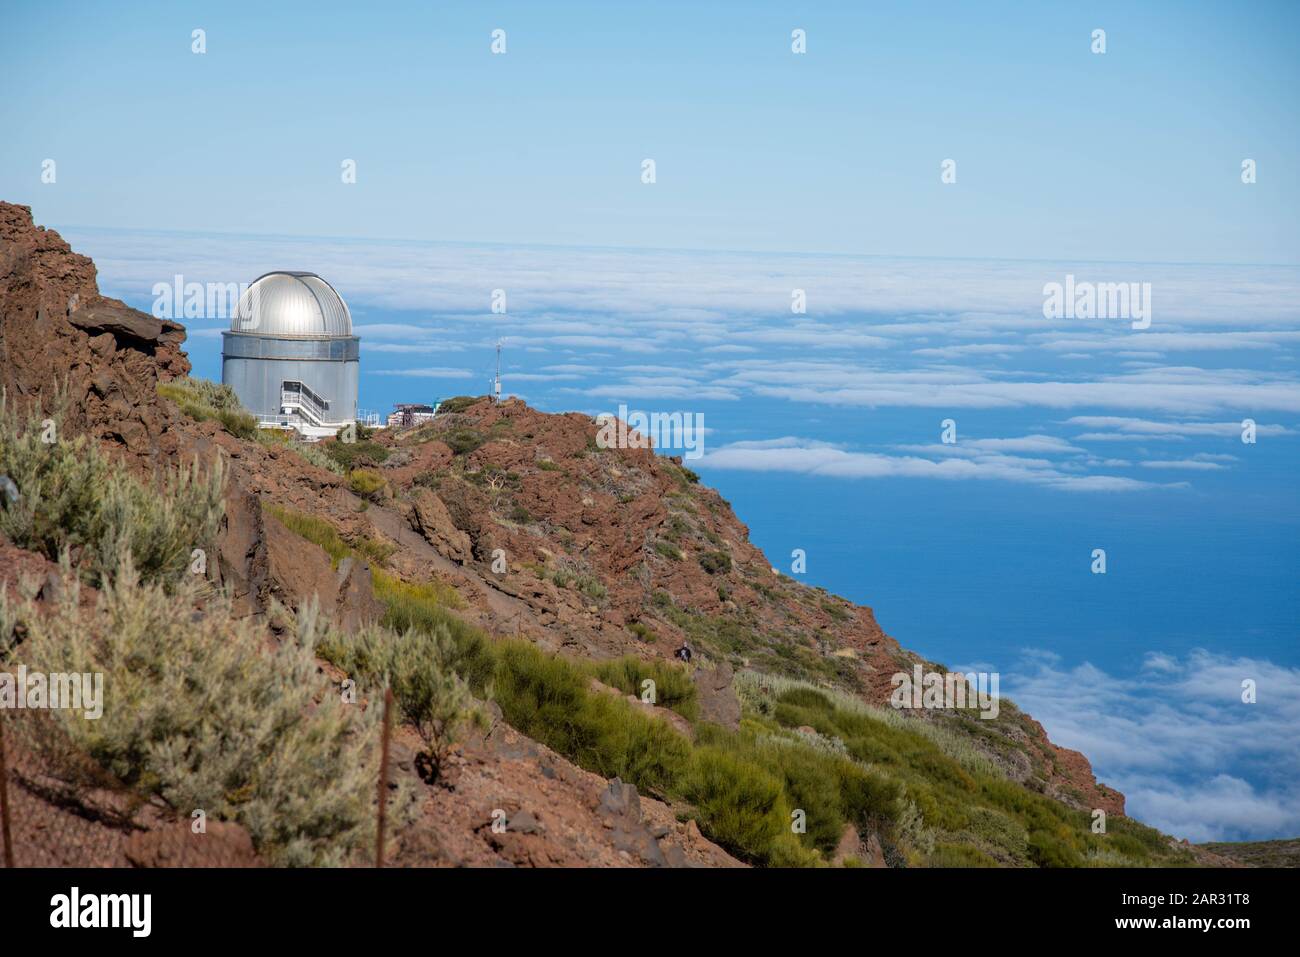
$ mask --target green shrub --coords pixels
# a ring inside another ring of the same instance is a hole
[[[843,771],[843,778],[851,778],[848,768],[842,769],[820,752],[801,746],[769,744],[760,763],[766,769],[779,777],[790,809],[799,809],[805,812],[806,841],[813,847],[831,852],[837,846],[849,820],[838,789]]]
[[[721,551],[712,551],[701,554],[698,559],[699,563],[704,570],[710,575],[729,572],[732,566],[732,560],[728,553]]]
[[[520,505],[515,505],[511,510],[508,517],[513,521],[517,523],[526,525],[532,522],[533,518],[527,509]]]
[[[460,619],[451,610],[464,607],[464,600],[450,587],[438,581],[411,583],[379,569],[372,570],[376,597],[384,603],[386,610],[381,624],[398,633],[414,632],[427,633],[444,628],[454,641],[454,654],[450,661],[451,668],[465,679],[475,694],[486,695],[490,689],[495,668],[495,661],[488,641],[482,632]]]
[[[371,471],[367,468],[357,468],[347,474],[347,487],[362,498],[367,498],[373,501],[383,498],[383,492],[389,483],[380,473]]]
[[[662,540],[655,542],[654,548],[657,553],[662,556],[674,561],[681,561],[684,557],[682,551],[670,542]]]
[[[448,414],[460,412],[478,402],[483,397],[465,396],[457,396],[444,400],[442,400],[438,408],[438,414]]]
[[[217,458],[208,474],[202,474],[196,465],[166,472],[161,480],[147,486],[121,471],[115,472],[104,485],[101,509],[93,526],[94,558],[98,578],[108,574],[119,547],[128,550],[144,580],[174,580],[189,573],[194,549],[211,549],[224,511],[224,467],[222,459]]]
[[[1040,830],[1030,832],[1028,843],[1030,857],[1037,866],[1044,867],[1082,867],[1084,862],[1078,851],[1071,844],[1067,835]]]
[[[952,730],[950,724],[912,718],[891,708],[876,707],[843,692],[776,675],[745,671],[737,674],[736,687],[745,704],[761,714],[772,715],[778,702],[825,711],[825,707],[816,703],[822,698],[833,703],[837,721],[848,726],[831,732],[857,740],[862,753],[860,760],[877,760],[889,763],[928,762],[932,753],[937,751],[950,758],[964,770],[994,777],[1000,776],[997,766],[983,751],[976,747],[970,735]],[[791,689],[801,689],[818,697],[786,696]],[[873,749],[878,757],[869,756]]]
[[[652,644],[657,642],[657,636],[654,631],[642,622],[636,621],[627,625],[628,630],[632,632],[638,639],[646,643]]]
[[[872,830],[890,834],[899,822],[904,790],[900,783],[848,760],[841,759],[833,763],[832,770],[837,774],[841,806],[846,819],[857,827],[860,832]]]
[[[755,863],[766,862],[777,839],[789,832],[791,820],[781,781],[758,764],[716,747],[696,747],[681,786],[682,795],[694,804],[700,816],[701,824],[710,838],[743,859]]]
[[[355,468],[363,468],[381,465],[388,459],[390,452],[386,447],[375,442],[359,438],[355,441],[349,442],[336,438],[320,444],[324,454],[333,460],[345,471],[350,471]]]
[[[926,861],[928,866],[946,868],[964,868],[997,867],[997,862],[978,849],[969,845],[944,842],[937,845],[935,850]]]
[[[966,827],[961,833],[969,837],[970,841],[990,856],[1002,863],[1020,865],[1029,863],[1028,833],[1022,823],[1010,814],[991,807],[974,806],[967,811],[968,821]]]
[[[378,473],[367,469],[355,469],[348,474],[348,480],[349,488],[355,493],[366,499],[375,500],[382,498],[387,485],[386,479]]]
[[[507,720],[522,733],[546,744],[582,767],[607,777],[619,776],[649,793],[666,794],[683,771],[690,751],[689,743],[666,723],[639,712],[626,700],[590,690],[584,670],[574,663],[547,654],[525,641],[500,641],[494,648],[498,662],[492,691]]]
[[[608,590],[598,579],[588,574],[577,577],[576,586],[579,591],[595,601],[600,602],[605,600],[608,596]]]
[[[787,811],[803,810],[806,830],[797,840],[806,852],[819,851],[827,856],[835,850],[847,826],[852,825],[862,834],[873,832],[887,838],[897,835],[903,806],[901,785],[845,757],[842,752],[819,747],[800,736],[782,737],[763,732],[761,723],[746,722],[738,734],[708,725],[699,726],[698,743],[746,760],[774,777],[780,785]],[[763,852],[769,858],[778,852],[775,847]]]
[[[313,466],[341,475],[345,474],[345,469],[340,463],[325,452],[319,444],[291,441],[285,446]],[[276,430],[259,430],[265,434]]]
[[[185,377],[158,384],[157,389],[158,394],[176,404],[184,414],[197,421],[216,420],[227,431],[241,439],[254,439],[259,431],[256,418],[244,409],[232,389],[227,385],[206,380]]]
[[[129,550],[139,577],[147,581],[175,581],[188,573],[194,549],[211,549],[223,512],[224,461],[218,457],[206,473],[195,465],[169,471],[147,484],[107,457],[86,437],[66,438],[58,423],[50,419],[52,435],[36,415],[21,423],[17,414],[0,396],[0,474],[8,475],[20,491],[20,499],[0,510],[0,529],[17,545],[56,561],[64,548],[76,553],[79,570],[95,583],[116,568],[121,548]]]
[[[779,697],[779,702],[796,707],[809,709],[829,715],[833,714],[835,710],[834,706],[825,693],[807,686],[797,686],[784,691]]]
[[[465,455],[470,453],[482,446],[486,440],[485,436],[480,432],[474,429],[466,427],[460,427],[452,430],[442,437],[443,441],[450,448],[454,455]]]
[[[376,695],[385,687],[391,687],[404,720],[413,725],[423,741],[432,765],[431,779],[436,778],[462,724],[482,720],[482,714],[473,704],[467,684],[455,671],[461,652],[444,623],[431,628],[409,631],[399,635],[383,627],[366,627],[350,635],[328,633],[317,645],[317,653],[340,667]]]
[[[142,582],[126,557],[104,583],[97,603],[81,606],[78,584],[61,590],[52,609],[39,614],[30,604],[21,613],[28,636],[19,648],[22,662],[38,672],[103,673],[103,715],[87,721],[78,710],[50,709],[47,721],[18,723],[34,735],[25,744],[44,753],[70,783],[89,784],[68,755],[86,755],[124,786],[146,795],[157,795],[184,817],[199,807],[211,818],[237,821],[248,829],[258,851],[276,865],[344,864],[358,848],[372,846],[378,754],[375,713],[346,706],[321,678],[313,650],[319,627],[311,610],[299,615],[299,629],[268,652],[264,632],[248,619],[233,620],[228,600],[218,594],[196,612],[200,584],[187,578],[172,591]]]
[[[368,536],[360,539],[353,546],[355,550],[369,562],[377,566],[386,566],[388,561],[398,548],[396,544],[381,537]]]
[[[696,685],[682,666],[662,661],[646,661],[630,655],[614,660],[588,664],[589,671],[603,683],[639,698],[642,694],[642,682],[652,680],[655,684],[655,704],[675,711],[692,722],[698,717],[698,695]]]

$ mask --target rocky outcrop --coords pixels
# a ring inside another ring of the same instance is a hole
[[[472,557],[472,544],[468,535],[456,526],[446,506],[438,496],[426,489],[419,489],[412,497],[410,509],[412,527],[422,535],[426,541],[446,557],[460,564],[468,562]]]
[[[69,306],[68,320],[74,326],[96,336],[102,333],[110,334],[120,341],[129,340],[146,345],[155,344],[162,338],[165,328],[162,321],[130,308],[115,300],[97,298],[84,305],[78,302]]]
[[[648,866],[659,867],[667,866],[670,862],[659,844],[656,835],[644,824],[639,795],[635,785],[623,782],[616,776],[601,794],[597,807],[597,812],[609,833],[610,840],[618,850],[631,855]],[[680,849],[674,847],[674,866],[685,866],[685,858]]]
[[[218,580],[230,590],[240,615],[268,613],[274,602],[295,611],[314,601],[320,611],[345,632],[379,621],[384,609],[374,595],[371,568],[367,563],[346,556],[335,569],[327,553],[307,543],[266,510],[260,497],[238,489],[228,495],[226,514],[218,537]]]
[[[189,363],[181,349],[186,333],[180,324],[152,317],[98,294],[95,265],[86,257],[76,254],[57,233],[34,225],[29,207],[0,203],[0,384],[13,402],[40,406],[46,414],[62,411],[65,427],[108,442],[139,460],[153,461],[175,453],[177,447],[168,412],[156,399],[156,384],[189,371]]]
[[[1123,816],[1125,812],[1125,795],[1097,781],[1089,760],[1080,752],[1051,744],[1057,760],[1048,781],[1050,787],[1057,792],[1061,799],[1087,810],[1100,809],[1113,816]],[[1048,740],[1044,730],[1043,739]]]

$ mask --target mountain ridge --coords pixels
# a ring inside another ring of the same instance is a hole
[[[224,513],[207,577],[231,596],[237,614],[285,630],[277,615],[315,602],[348,628],[383,617],[377,581],[419,582],[444,590],[456,618],[492,637],[515,639],[579,662],[608,663],[630,658],[670,667],[677,647],[690,643],[698,720],[727,730],[833,747],[837,735],[806,724],[779,726],[760,712],[771,686],[792,681],[885,712],[897,672],[947,670],[908,651],[884,632],[869,609],[776,573],[727,502],[676,459],[645,449],[601,449],[595,420],[579,413],[546,414],[513,399],[458,397],[428,425],[403,431],[385,430],[307,450],[188,411],[168,387],[188,381],[183,328],[99,295],[92,261],[72,251],[57,233],[35,226],[28,208],[0,202],[0,356],[7,395],[49,411],[61,405],[71,429],[88,435],[140,476],[193,461],[227,463]],[[428,792],[422,820],[403,843],[406,863],[485,863],[500,857],[521,865],[618,862],[720,864],[738,862],[701,833],[685,802],[654,800],[626,782],[600,778],[510,727],[496,710],[496,737],[472,735],[449,760],[448,778],[488,802],[486,781],[505,774],[536,827],[499,838],[479,820],[448,828],[437,823],[455,804],[445,787]],[[960,745],[973,765],[1077,811],[1123,818],[1124,796],[1097,781],[1084,754],[1054,745],[1038,722],[1005,701],[997,721],[943,713],[898,716],[903,729]],[[587,817],[548,820],[542,795],[557,780],[568,781]],[[854,831],[840,857],[887,862],[877,835]],[[648,711],[691,740],[704,732],[668,706]],[[344,551],[304,547],[304,527],[326,528]],[[0,543],[15,558],[0,585],[16,585],[17,568],[40,558]],[[400,764],[413,775],[419,743],[404,728]],[[593,678],[591,688],[618,696],[626,692]],[[594,839],[614,830],[623,846]],[[994,861],[988,840],[971,838]]]

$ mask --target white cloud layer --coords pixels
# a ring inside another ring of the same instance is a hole
[[[1291,837],[1300,834],[1300,671],[1266,661],[1199,649],[1184,657],[1150,653],[1138,673],[1123,677],[1107,673],[1087,663],[1064,669],[1052,654],[1024,654],[1014,665],[1001,668],[1004,693],[1040,721],[1056,743],[1084,752],[1100,778],[1126,794],[1128,813],[1157,828],[1193,842]],[[1242,703],[1242,681],[1255,681],[1257,704]]]
[[[903,478],[941,480],[996,480],[1041,485],[1071,492],[1110,492],[1182,487],[1182,483],[1156,483],[1115,475],[1071,474],[1047,459],[1018,456],[972,447],[935,445],[908,448],[927,452],[932,457],[851,451],[825,443],[791,437],[730,443],[702,457],[700,467],[761,472],[787,472],[847,479]],[[1016,442],[1025,440],[987,440]]]

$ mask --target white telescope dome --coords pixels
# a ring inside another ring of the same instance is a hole
[[[264,275],[255,280],[242,295],[231,322],[231,332],[277,337],[350,337],[352,333],[351,317],[347,305],[331,285],[314,273],[306,272],[276,271]]]

